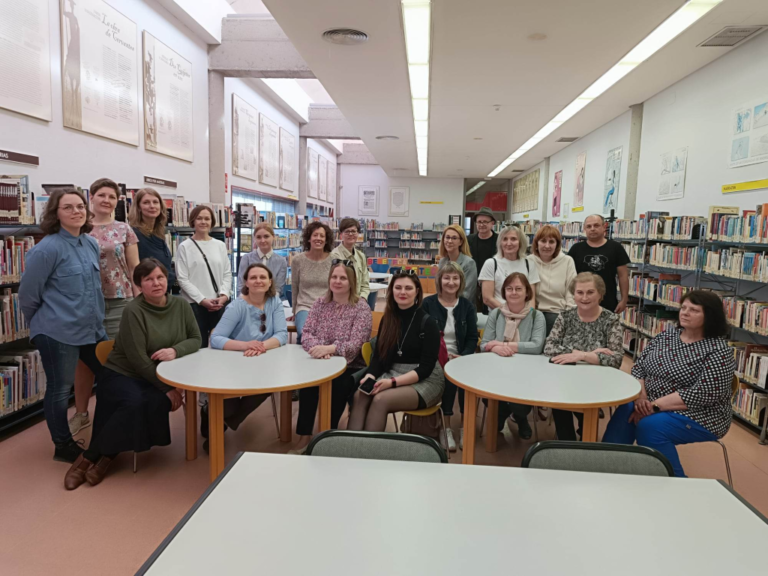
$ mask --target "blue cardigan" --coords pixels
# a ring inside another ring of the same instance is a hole
[[[467,298],[459,297],[453,312],[457,343],[457,348],[461,356],[472,354],[476,351],[478,342],[477,315],[473,304]],[[447,322],[447,309],[439,302],[437,294],[424,298],[422,305],[424,311],[437,321],[439,329],[443,331]]]

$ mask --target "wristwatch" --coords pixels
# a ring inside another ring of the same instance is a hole
[[[652,404],[652,408],[654,413],[658,413],[661,412],[661,408],[655,402]]]
[[[392,388],[396,388],[397,387],[397,383],[395,378],[391,378]]]

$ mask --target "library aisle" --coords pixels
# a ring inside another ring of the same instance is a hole
[[[0,493],[14,497],[4,499],[0,537],[4,547],[2,573],[17,576],[52,574],[59,576],[109,574],[113,576],[133,574],[209,485],[207,456],[201,451],[197,461],[186,462],[184,448],[184,418],[181,410],[171,414],[172,445],[139,454],[138,473],[133,474],[131,454],[122,454],[111,467],[108,480],[96,487],[84,486],[71,493],[62,488],[63,477],[68,465],[51,461],[46,423],[42,422],[0,443]],[[734,424],[724,440],[728,448],[736,490],[762,513],[768,515],[768,451],[755,441],[755,435]],[[240,450],[278,453],[286,453],[293,446],[277,440],[270,404],[266,402],[235,433],[227,432],[226,455],[228,461]],[[721,449],[716,443],[679,446],[683,466],[690,477],[726,479]],[[513,433],[506,427],[495,454],[487,454],[481,445],[476,452],[476,465],[517,466],[533,440],[521,441],[516,434],[516,426],[512,424]],[[554,426],[546,427],[540,423],[540,439],[554,439]],[[458,439],[459,419],[457,409],[452,424]],[[461,463],[461,451],[451,456],[451,464]],[[77,437],[89,440],[91,427]],[[293,403],[294,428],[299,403]],[[626,357],[622,369],[629,371],[630,361]],[[607,422],[600,420],[601,435]],[[345,427],[346,415],[340,423]],[[394,430],[390,420],[388,429]]]

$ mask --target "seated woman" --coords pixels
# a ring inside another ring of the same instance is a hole
[[[126,304],[113,350],[109,355],[98,382],[96,407],[93,432],[89,448],[77,458],[65,476],[65,489],[72,490],[87,482],[94,487],[102,481],[112,460],[121,452],[130,451],[141,452],[156,446],[167,446],[171,440],[168,414],[182,406],[182,392],[160,381],[155,372],[159,363],[197,352],[202,344],[198,326],[189,304],[179,297],[167,295],[168,273],[164,265],[154,258],[143,259],[134,269],[133,283],[141,289],[141,295]]]
[[[714,441],[724,436],[730,428],[732,411],[730,399],[735,363],[732,350],[723,338],[729,331],[721,299],[714,293],[695,289],[683,297],[679,317],[679,327],[667,330],[650,341],[632,369],[632,375],[641,381],[641,394],[639,399],[619,407],[611,419],[603,438],[604,442],[641,445],[656,449],[670,461],[677,477],[686,477],[676,449],[677,444]],[[687,358],[696,358],[692,363]]]
[[[501,289],[505,299],[504,306],[490,311],[480,346],[482,352],[492,352],[503,357],[509,357],[518,354],[541,354],[545,342],[546,322],[544,314],[529,305],[533,295],[533,289],[524,273],[514,272],[505,279]],[[509,402],[499,402],[498,428],[501,432],[508,417],[512,416],[518,426],[518,432],[521,439],[531,439],[532,431],[527,418],[533,407]]]
[[[245,357],[257,356],[286,344],[288,335],[285,315],[280,297],[276,294],[271,270],[265,264],[257,263],[248,266],[244,273],[245,283],[241,290],[241,297],[233,300],[227,307],[221,319],[211,334],[211,348],[223,350],[242,351]],[[224,413],[225,431],[227,426],[236,430],[249,414],[255,410],[268,398],[269,393],[238,398],[229,398],[224,400]],[[209,434],[207,409],[201,412],[201,434],[207,439]],[[207,451],[208,443],[206,439],[202,447]]]
[[[420,307],[423,296],[421,284],[415,271],[407,270],[394,275],[387,292],[385,310],[380,326],[370,365],[361,379],[361,386],[371,380],[375,381],[369,395],[359,389],[355,394],[348,426],[348,430],[385,431],[388,413],[420,409],[433,406],[440,402],[444,389],[444,374],[438,362],[440,335],[437,322]]]
[[[461,295],[465,293],[465,277],[460,262],[446,261],[438,270],[436,281],[437,294],[425,298],[422,305],[423,310],[438,322],[438,326],[443,333],[449,360],[474,353],[478,343],[477,315],[472,301]],[[458,387],[446,378],[442,401],[442,406],[447,434],[448,449],[456,452],[456,445],[451,428],[450,423]],[[463,425],[464,409],[464,390],[459,388],[459,406]],[[463,426],[460,428],[460,445],[463,450]],[[470,260],[474,266],[474,261]]]
[[[552,362],[558,364],[569,364],[579,362],[620,368],[623,359],[622,330],[618,315],[601,307],[600,303],[605,294],[606,289],[604,281],[598,275],[587,272],[582,272],[576,276],[570,287],[577,308],[564,311],[558,317],[545,343],[544,354],[552,358]],[[553,413],[558,439],[572,441],[577,440],[573,422],[573,412],[565,410],[553,409]],[[580,427],[583,421],[583,414],[575,413]]]
[[[314,303],[307,318],[302,338],[302,347],[315,359],[326,359],[332,356],[342,356],[347,362],[347,370],[332,381],[331,428],[336,429],[353,389],[354,382],[352,375],[366,366],[361,354],[362,345],[371,338],[372,313],[365,297],[357,296],[356,275],[353,261],[334,259],[331,264],[328,294]],[[299,448],[290,452],[302,454],[312,436],[318,404],[318,387],[299,389],[299,409],[296,432],[299,437]]]

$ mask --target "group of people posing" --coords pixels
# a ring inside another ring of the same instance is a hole
[[[169,413],[183,406],[183,393],[158,380],[156,366],[208,346],[256,357],[288,343],[287,322],[281,299],[287,273],[287,261],[273,251],[274,229],[262,222],[254,230],[255,249],[239,262],[240,295],[231,295],[232,277],[225,245],[209,235],[217,220],[211,208],[199,205],[189,215],[194,235],[179,246],[174,269],[165,239],[166,210],[157,191],[141,189],[130,210],[129,225],[113,220],[119,189],[112,180],[100,179],[91,186],[91,207],[77,190],[65,189],[52,193],[41,224],[46,237],[29,252],[20,289],[21,306],[30,327],[32,342],[40,351],[48,383],[44,402],[46,419],[55,446],[54,459],[73,463],[65,477],[66,489],[101,482],[116,454],[170,444]],[[447,421],[452,416],[457,390],[442,374],[446,361],[477,352],[503,356],[544,353],[556,363],[584,362],[619,368],[623,358],[622,331],[617,314],[626,306],[628,294],[627,256],[621,245],[605,239],[603,218],[591,215],[584,225],[587,239],[564,254],[559,230],[546,224],[536,234],[527,258],[528,238],[515,226],[493,233],[494,215],[485,208],[476,215],[477,234],[467,237],[460,226],[447,226],[442,237],[435,295],[425,296],[416,272],[406,268],[393,274],[376,338],[371,341],[372,314],[366,256],[355,247],[360,222],[346,217],[339,225],[341,244],[334,248],[333,230],[321,222],[311,222],[303,231],[303,251],[292,260],[292,306],[299,342],[312,358],[344,357],[349,368],[332,382],[331,425],[336,428],[349,405],[348,430],[384,431],[389,413],[441,405]],[[720,299],[710,292],[694,291],[684,297],[678,328],[661,334],[648,345],[632,371],[642,384],[641,398],[616,410],[603,440],[656,447],[670,459],[678,476],[684,474],[674,445],[720,438],[729,429],[733,357],[722,339],[727,327]],[[313,433],[318,402],[317,387],[300,390],[296,453],[304,450]],[[224,426],[234,430],[267,398],[263,395],[225,400]],[[527,406],[502,403],[500,428],[510,415],[521,438],[531,438]],[[93,434],[87,450],[72,436],[89,424],[88,401],[95,376],[98,382]],[[554,410],[558,439],[575,440],[574,413]],[[98,342],[115,340],[103,367],[95,354]],[[68,397],[75,386],[76,415],[67,422]],[[477,310],[489,312],[481,340],[477,325]],[[201,432],[208,437],[207,408],[202,407]],[[363,361],[362,347],[371,340],[370,363]],[[457,449],[449,421],[449,450]],[[182,297],[169,294],[175,279]],[[463,417],[464,397],[459,388],[459,406]],[[616,299],[616,277],[621,287],[621,301]]]

